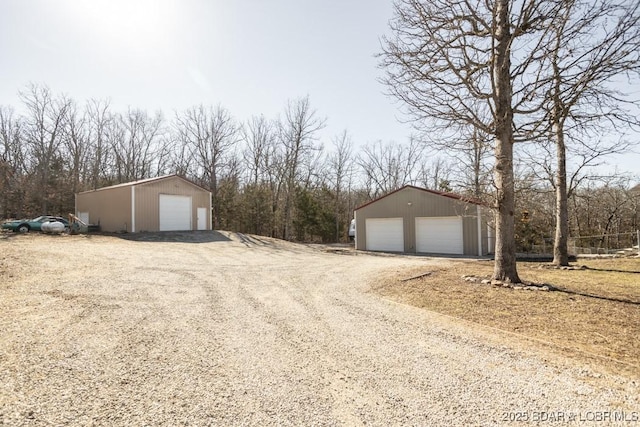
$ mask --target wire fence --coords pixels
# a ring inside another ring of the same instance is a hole
[[[580,236],[570,238],[569,250],[576,254],[595,254],[638,253],[638,242],[640,238],[640,231],[633,232],[610,234],[587,236]]]
[[[568,250],[570,255],[593,254],[616,254],[625,255],[640,254],[639,246],[640,234],[640,230],[633,232],[604,234],[600,235],[582,236],[573,236],[568,239]],[[532,245],[529,252],[539,254],[548,254],[553,253],[553,247],[554,239],[551,237],[544,237],[541,244]]]

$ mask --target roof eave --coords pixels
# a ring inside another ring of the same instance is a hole
[[[384,198],[388,197],[396,193],[409,188],[428,193],[445,197],[463,202],[482,206],[486,206],[486,204],[479,200],[477,200],[453,193],[449,193],[441,192],[411,185],[406,185],[402,187],[393,191],[368,202],[354,209],[354,211],[361,209],[379,201]]]

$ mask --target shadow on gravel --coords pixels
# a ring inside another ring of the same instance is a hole
[[[112,235],[125,240],[143,242],[167,242],[190,243],[228,242],[232,240],[217,231],[185,231],[181,232],[175,231],[169,232],[148,232],[117,234]]]
[[[254,236],[236,232],[233,233],[239,241],[243,244],[248,247],[253,246],[257,246],[274,247],[275,245],[273,241],[270,242],[257,236]]]
[[[234,232],[233,234],[236,239],[247,248],[251,248],[258,247],[267,248],[272,251],[276,252],[296,254],[297,253],[301,254],[308,251],[308,247],[303,244],[286,241],[275,238],[240,233]]]

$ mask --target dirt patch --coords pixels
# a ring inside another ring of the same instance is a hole
[[[534,340],[538,344],[552,347],[572,357],[604,364],[613,371],[640,375],[640,313],[640,259],[616,259],[612,260],[580,260],[580,268],[567,270],[549,269],[545,263],[520,263],[518,267],[522,280],[550,284],[551,291],[546,292],[498,287],[490,284],[465,281],[463,276],[470,275],[489,278],[494,264],[488,262],[457,261],[445,268],[435,269],[428,274],[411,280],[401,280],[420,275],[423,271],[416,269],[385,275],[373,287],[374,291],[391,299],[521,335]]]

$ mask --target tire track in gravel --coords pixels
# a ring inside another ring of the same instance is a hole
[[[322,373],[330,370],[329,358],[321,354],[313,354],[313,342],[322,332],[323,327],[314,321],[314,334],[302,331],[299,326],[310,321],[313,316],[301,316],[304,307],[296,306],[290,294],[282,292],[281,277],[252,284],[238,284],[230,290],[228,302],[236,307],[238,315],[231,326],[233,333],[226,345],[239,370],[242,381],[237,384],[238,395],[249,396],[240,400],[242,406],[251,408],[248,413],[237,413],[238,417],[251,424],[277,423],[333,425],[340,420],[331,412],[335,406],[331,395],[322,389]],[[269,307],[274,304],[288,305],[296,314],[298,322],[293,324],[283,319],[281,315]],[[261,295],[254,295],[256,286],[262,289]],[[254,272],[249,272],[249,277],[253,276]],[[320,376],[318,366],[322,366]]]
[[[227,289],[228,302],[238,309],[234,339],[229,349],[241,371],[247,366],[258,367],[265,372],[248,374],[251,380],[239,387],[252,398],[250,423],[273,422],[275,414],[296,412],[302,403],[288,399],[291,394],[307,397],[305,413],[324,414],[322,420],[340,424],[381,423],[440,424],[446,419],[458,419],[465,413],[464,423],[476,424],[481,420],[493,420],[498,424],[500,411],[528,406],[553,410],[554,383],[566,381],[568,402],[597,394],[590,386],[576,386],[570,376],[548,377],[537,372],[548,367],[504,347],[485,345],[475,339],[457,335],[436,325],[432,328],[396,316],[399,307],[391,308],[373,297],[348,287],[348,263],[337,265],[334,259],[322,263],[316,253],[314,267],[280,269],[277,279],[257,279],[264,266],[247,266],[240,272],[229,270],[225,281],[234,284]],[[264,384],[287,392],[276,392],[277,399],[265,397],[263,390],[256,390],[251,383]],[[245,340],[261,347],[257,355],[241,350],[249,345]],[[496,389],[514,397],[495,401]],[[496,375],[496,370],[512,371],[512,376]],[[469,402],[474,402],[476,410],[469,410]],[[429,418],[427,414],[439,414],[439,418]],[[314,287],[318,282],[324,285],[321,289]]]
[[[0,424],[15,425],[405,425],[504,425],[499,416],[508,411],[608,410],[618,406],[637,411],[637,389],[621,382],[618,388],[588,383],[583,367],[547,358],[471,326],[416,308],[388,302],[366,292],[368,282],[376,273],[410,265],[431,265],[428,259],[412,257],[343,256],[271,239],[225,233],[231,241],[192,244],[124,241],[106,238],[62,241],[60,250],[77,249],[102,260],[100,267],[86,261],[77,273],[45,262],[41,276],[16,276],[3,292],[0,306],[12,311],[12,318],[0,317],[0,324],[34,333],[27,341],[0,331],[4,346],[0,353]],[[621,380],[610,377],[605,385]],[[49,268],[57,276],[45,276]]]
[[[279,279],[252,285],[241,284],[236,287],[237,296],[233,303],[237,307],[245,305],[243,320],[242,327],[237,333],[244,334],[256,328],[268,329],[271,342],[270,351],[283,354],[284,363],[304,374],[308,389],[298,390],[297,394],[309,393],[319,399],[321,410],[340,424],[354,425],[363,421],[380,422],[381,416],[405,411],[399,394],[384,396],[372,379],[372,371],[377,369],[375,361],[365,353],[356,354],[349,345],[338,338],[335,322],[330,319],[338,313],[327,313],[325,307],[330,301],[324,296],[325,288],[313,293],[313,281],[298,272],[280,275]],[[322,283],[324,279],[344,270],[344,264],[337,265],[332,258],[327,264],[319,267],[324,271],[315,283]],[[349,316],[353,320],[353,311],[344,305],[339,317]],[[239,361],[239,365],[253,365],[260,362],[250,359]],[[404,422],[404,415],[398,415],[393,421]],[[273,288],[268,295],[264,293],[264,288]],[[419,415],[414,421],[425,422]],[[279,295],[276,301],[269,294]],[[328,398],[330,409],[326,409]],[[383,321],[390,320],[382,316]],[[274,357],[274,353],[267,356]]]

